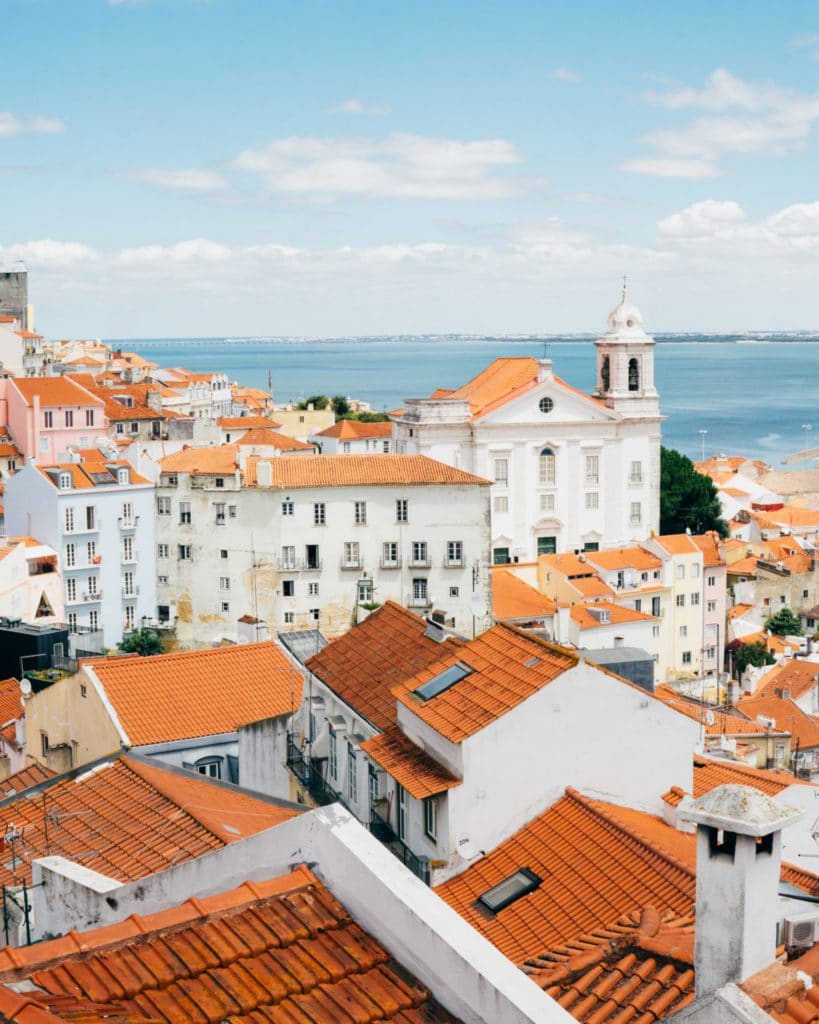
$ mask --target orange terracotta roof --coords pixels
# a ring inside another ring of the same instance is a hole
[[[737,576],[756,577],[758,560],[757,556],[750,556],[727,564],[727,568],[728,574]]]
[[[299,867],[292,873],[267,882],[249,882],[229,892],[191,900],[165,911],[144,917],[134,914],[120,923],[18,949],[0,951],[0,1016],[27,1024],[103,1024],[165,1024],[223,1022],[234,1024],[377,1024],[459,1024],[384,948],[362,929],[306,867]],[[7,984],[29,980],[22,995]]]
[[[0,442],[0,457],[15,457],[20,456],[21,453],[14,443],[7,442]]]
[[[586,556],[591,563],[608,571],[629,568],[641,571],[661,569],[663,564],[660,558],[638,546],[631,546],[621,548],[590,552]]]
[[[138,474],[127,460],[104,460],[102,454],[96,451],[98,461],[87,459],[78,463],[63,463],[45,466],[37,466],[38,471],[55,487],[59,485],[50,474],[56,471],[67,473],[71,476],[73,489],[87,489],[99,486],[106,486],[116,482],[116,467],[125,467],[129,469],[130,484],[146,485],[151,483],[148,479]]]
[[[343,419],[314,435],[318,437],[333,437],[345,440],[363,439],[376,437],[381,438],[388,438],[392,436],[392,423],[388,421],[372,422],[367,422]]]
[[[56,772],[38,762],[32,762],[31,764],[3,780],[0,784],[0,800],[18,794],[55,776]]]
[[[136,880],[290,819],[296,812],[191,774],[181,777],[172,770],[143,764],[126,756],[44,781],[34,800],[26,788],[0,803],[0,831],[12,824],[23,832],[23,842],[18,845],[17,882],[31,879],[31,862],[45,855],[61,855],[118,880]],[[0,883],[10,886],[15,878],[9,862],[0,864]]]
[[[684,533],[680,534],[655,536],[654,540],[669,554],[674,555],[687,555],[692,554],[699,550],[693,539],[692,535]]]
[[[769,520],[780,526],[797,527],[819,527],[819,510],[802,507],[794,504],[789,504],[778,510],[768,510],[765,514]]]
[[[607,601],[601,601],[588,605],[575,604],[570,608],[570,616],[580,629],[593,629],[609,625],[618,625],[633,622],[654,620],[651,615],[626,607],[617,605]],[[593,612],[608,612],[608,620],[603,622]]]
[[[754,716],[747,716],[743,714],[733,714],[708,707],[681,695],[670,686],[660,685],[654,691],[655,696],[671,707],[690,718],[704,725],[706,734],[712,736],[736,736],[740,735],[749,736],[767,735],[767,729],[753,720]],[[787,730],[774,730],[776,734]],[[707,717],[713,720],[708,724]]]
[[[249,430],[257,427],[273,429],[281,428],[281,424],[266,416],[250,416],[230,417],[223,417],[217,420],[217,425],[224,430],[234,430],[245,429]]]
[[[20,685],[17,679],[11,678],[0,682],[0,725],[4,725],[23,716],[23,706]]]
[[[569,580],[571,586],[577,590],[580,595],[587,598],[598,597],[608,598],[614,596],[614,590],[605,583],[600,577],[593,576],[591,577],[576,577]]]
[[[498,624],[464,646],[460,651],[444,654],[439,662],[419,673],[395,691],[398,699],[417,716],[452,742],[459,743],[498,719],[578,663],[578,657],[569,651],[541,641],[509,625]],[[456,663],[472,670],[470,674],[436,696],[424,701],[413,691]]]
[[[295,684],[297,705],[300,698],[301,679],[294,680],[289,661],[274,642],[264,642],[141,657],[114,657],[95,660],[87,666],[100,681],[125,733],[128,745],[136,746],[232,732],[241,725],[291,712]]]
[[[754,696],[740,699],[737,705],[737,709],[752,719],[761,716],[773,719],[775,723],[774,729],[791,733],[793,749],[797,746],[801,749],[819,747],[819,721],[803,711],[794,701],[775,696]]]
[[[725,760],[694,755],[693,797],[698,798],[721,784],[737,784],[751,786],[772,797],[778,796],[786,789],[795,784],[811,785],[798,779],[788,772],[763,769]]]
[[[661,914],[651,906],[623,916],[612,925],[577,937],[574,941],[527,960],[522,966],[523,971],[564,1009],[579,1021],[597,1024],[624,1024],[631,1021],[647,1024],[666,1019],[694,1001],[694,922],[692,914],[680,917],[667,910]]]
[[[527,619],[554,616],[557,609],[556,603],[506,569],[494,568],[492,572],[492,603],[494,617],[499,620],[508,619]]]
[[[589,555],[580,555],[569,552],[545,555],[539,556],[539,561],[543,564],[570,578],[581,576],[593,576],[596,572],[594,566],[589,564]]]
[[[66,377],[24,377],[22,378],[13,378],[12,383],[28,406],[33,406],[35,396],[39,396],[40,407],[69,406],[102,406],[102,401],[75,382]]]
[[[727,610],[727,618],[732,619],[744,617],[748,612],[753,611],[755,606],[751,604],[738,604]]]
[[[263,446],[272,447],[282,451],[317,451],[315,445],[302,442],[268,428],[252,428],[236,441],[237,446]]]
[[[17,334],[21,337],[28,339],[38,339],[42,340],[43,336],[35,332],[26,329],[22,329],[15,332]]]
[[[711,531],[701,535],[693,535],[691,538],[697,547],[702,551],[704,559],[704,566],[709,567],[725,564],[725,560],[720,551],[720,539],[718,533]]]
[[[238,467],[238,446],[234,443],[215,446],[192,447],[187,446],[175,453],[162,458],[159,462],[161,473],[221,474],[232,475]]]
[[[461,780],[452,774],[437,761],[409,739],[397,725],[392,727],[361,744],[361,749],[416,799],[423,799],[434,796],[461,784]]]
[[[754,697],[774,697],[780,695],[776,691],[789,690],[793,699],[797,700],[806,694],[812,692],[819,692],[819,663],[794,659],[790,659],[780,665],[774,666],[764,675],[758,679],[754,693]]]
[[[489,406],[503,399],[523,386],[536,383],[538,372],[538,361],[531,357],[496,358],[476,376],[459,388],[450,392],[442,397],[468,401],[473,416],[479,415]],[[440,391],[435,396],[441,397]]]
[[[354,710],[378,729],[386,729],[396,722],[396,700],[393,691],[396,686],[431,664],[436,663],[449,652],[461,649],[463,643],[452,638],[441,643],[425,635],[426,622],[389,599],[383,606],[354,628],[330,643],[306,662],[307,668]]]
[[[421,485],[471,485],[490,486],[490,481],[421,455],[374,455],[326,455],[319,458],[279,457],[269,460],[272,468],[272,487],[285,489],[340,486]],[[245,481],[250,485],[257,484],[256,471],[258,458],[248,457]]]

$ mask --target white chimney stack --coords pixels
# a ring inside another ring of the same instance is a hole
[[[698,998],[712,993],[730,983],[739,984],[776,959],[778,903],[783,828],[790,826],[803,816],[803,810],[782,806],[752,787],[737,785],[723,785],[679,808],[679,818],[697,824],[697,838],[695,956],[696,994]]]

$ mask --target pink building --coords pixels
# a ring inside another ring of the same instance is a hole
[[[33,458],[40,464],[64,462],[69,447],[87,448],[93,447],[95,438],[107,434],[108,422],[103,401],[76,383],[64,377],[33,377],[29,378],[9,378],[6,382],[6,398],[8,429],[26,462]]]

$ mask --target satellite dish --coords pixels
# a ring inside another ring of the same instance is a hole
[[[472,593],[471,602],[471,610],[473,615],[478,618],[486,616],[488,612],[485,596],[479,592]]]
[[[714,725],[716,719],[713,710],[707,709],[705,716],[705,721],[708,726]]]
[[[32,686],[30,681],[25,677],[20,683],[20,690],[23,697],[26,698],[30,697],[32,693]]]
[[[481,852],[476,849],[470,836],[468,833],[462,833],[458,835],[456,842],[456,848],[460,857],[465,860],[472,860]]]

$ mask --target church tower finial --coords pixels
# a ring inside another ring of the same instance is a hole
[[[623,275],[622,296],[622,301],[626,301],[627,297],[627,275],[625,274]]]

